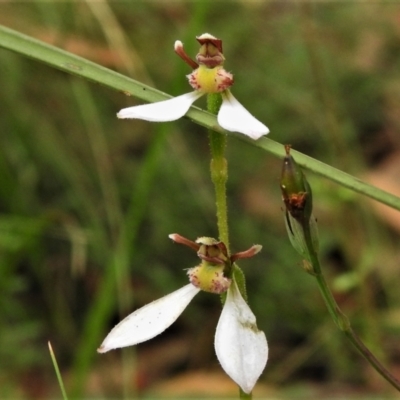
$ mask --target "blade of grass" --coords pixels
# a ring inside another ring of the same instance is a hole
[[[172,97],[164,93],[85,59],[0,25],[0,47],[13,51],[49,65],[53,67],[104,85],[115,90],[119,90],[128,95],[133,95],[142,100],[150,102],[161,101]],[[299,165],[354,191],[374,199],[395,209],[400,210],[400,198],[364,182],[359,179],[301,153],[292,151]],[[192,106],[187,115],[192,121],[212,130],[227,133],[218,124],[215,116],[196,107]],[[233,135],[272,154],[281,157],[285,154],[282,145],[270,139],[264,138],[253,142],[242,135]]]
[[[364,195],[389,206],[400,211],[400,198],[365,182],[360,179],[335,168],[311,157],[301,153],[295,150],[291,150],[291,154],[296,157],[296,162],[303,167],[313,172],[353,191]],[[240,138],[272,154],[281,158],[284,157],[284,146],[270,139],[266,138],[254,142],[246,138]]]
[[[54,352],[51,345],[50,341],[49,340],[48,345],[50,354],[53,364],[57,378],[60,388],[62,395],[64,400],[68,400],[68,397],[66,393],[63,381],[58,365]]]

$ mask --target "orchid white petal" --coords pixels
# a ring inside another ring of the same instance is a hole
[[[187,93],[164,101],[130,107],[123,109],[117,113],[117,117],[123,119],[141,119],[153,122],[163,122],[176,120],[184,116],[194,101],[204,94],[198,91],[193,92]]]
[[[236,99],[229,90],[227,90],[221,94],[223,99],[218,116],[218,122],[220,126],[229,131],[242,133],[255,140],[259,139],[260,137],[269,133],[269,129],[248,112]]]
[[[137,310],[128,316],[112,329],[103,342],[98,350],[99,353],[104,353],[112,349],[135,345],[153,338],[168,328],[180,315],[192,299],[201,290],[190,284],[188,284],[180,289],[145,306]]]
[[[249,307],[242,297],[236,284],[233,280],[231,287],[228,289],[226,301],[218,323],[215,339],[215,350],[222,367],[225,371],[242,389],[246,393],[250,393],[265,367],[268,357],[268,347],[265,334],[257,329],[256,319]]]

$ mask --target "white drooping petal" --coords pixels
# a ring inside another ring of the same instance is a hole
[[[141,308],[129,315],[111,330],[97,351],[101,354],[113,349],[134,345],[151,339],[166,330],[179,316],[193,298],[200,290],[191,284],[188,284],[180,289]]]
[[[153,122],[164,122],[176,120],[184,116],[194,101],[203,95],[203,93],[196,91],[187,93],[164,101],[125,108],[118,112],[116,117],[123,119],[141,119]]]
[[[242,133],[255,140],[259,139],[260,137],[269,133],[269,129],[246,110],[236,99],[228,89],[222,93],[222,99],[223,99],[217,119],[220,126],[229,131]]]
[[[233,380],[240,386],[245,393],[250,393],[264,369],[266,365],[268,357],[268,347],[265,334],[257,329],[256,319],[249,307],[242,297],[234,280],[227,293],[226,301],[217,326],[215,341],[215,350],[222,367],[229,376]]]

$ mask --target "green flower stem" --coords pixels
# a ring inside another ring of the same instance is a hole
[[[211,154],[211,161],[210,165],[211,177],[214,186],[216,198],[217,220],[219,239],[226,245],[229,255],[229,239],[228,226],[227,207],[226,184],[228,177],[228,165],[225,156],[225,152],[227,140],[226,134],[217,132],[210,129],[209,132],[209,138]],[[221,105],[221,94],[208,94],[207,99],[207,107],[209,112],[216,115],[218,112]]]
[[[305,243],[308,251],[309,257],[312,267],[312,273],[316,278],[321,293],[327,307],[335,323],[338,327],[346,336],[350,341],[372,366],[376,371],[394,387],[400,392],[400,383],[379,361],[371,352],[353,330],[347,317],[340,309],[329,288],[323,275],[316,249],[314,247],[309,222],[301,223],[303,230]]]
[[[225,157],[225,153],[227,142],[227,135],[223,132],[219,133],[209,128],[209,138],[211,154],[211,161],[210,166],[211,178],[214,185],[216,198],[217,220],[219,238],[225,245],[229,255],[229,239],[228,224],[227,207],[226,184],[228,177],[228,164]],[[217,115],[221,105],[222,99],[220,94],[207,94],[207,108],[210,113]],[[246,299],[246,293],[243,273],[236,265],[235,270],[235,276],[240,276],[238,283],[239,289],[243,294]],[[252,393],[246,394],[239,386],[239,399],[252,400]],[[222,301],[225,302],[225,297],[222,297]],[[234,273],[232,270],[227,273]]]
[[[242,391],[242,389],[238,389],[240,390],[240,399],[251,400],[252,400],[252,392],[251,392],[248,394]]]
[[[153,102],[165,100],[171,98],[169,95],[90,61],[3,26],[0,26],[0,47],[7,49],[49,65],[52,67],[106,86],[110,88],[135,97],[144,101]],[[343,186],[369,197],[400,211],[400,198],[366,183],[348,174],[296,151],[290,151],[299,165]],[[224,129],[219,126],[215,115],[192,106],[186,116],[194,122],[216,132],[227,133]],[[255,141],[239,134],[232,134],[240,139],[260,148],[280,158],[284,155],[282,145],[270,139],[264,138]]]

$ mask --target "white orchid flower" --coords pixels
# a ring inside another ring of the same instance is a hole
[[[165,331],[179,316],[198,292],[204,290],[216,293],[227,292],[225,303],[217,326],[215,338],[215,351],[222,368],[241,388],[246,393],[250,393],[266,365],[268,354],[268,347],[265,334],[257,329],[256,318],[243,298],[235,281],[225,277],[223,273],[225,253],[223,244],[209,238],[200,238],[195,243],[175,234],[169,236],[175,241],[186,244],[193,248],[197,248],[198,254],[203,260],[201,265],[188,271],[191,283],[137,310],[129,315],[111,330],[97,351],[103,353],[113,349],[139,344],[152,338]],[[250,257],[260,250],[261,246],[253,246],[249,251],[233,255],[233,259]]]
[[[246,110],[236,99],[228,89],[234,83],[233,76],[222,67],[224,59],[222,52],[222,41],[208,34],[204,34],[196,38],[202,46],[196,58],[197,62],[193,60],[184,52],[182,42],[176,40],[175,47],[176,53],[195,70],[188,75],[189,83],[196,90],[164,101],[131,107],[123,109],[117,114],[118,118],[125,119],[141,119],[153,122],[164,122],[177,120],[185,115],[193,103],[203,95],[211,93],[221,93],[222,103],[217,119],[220,126],[229,131],[242,133],[255,140],[269,133],[269,129]]]

